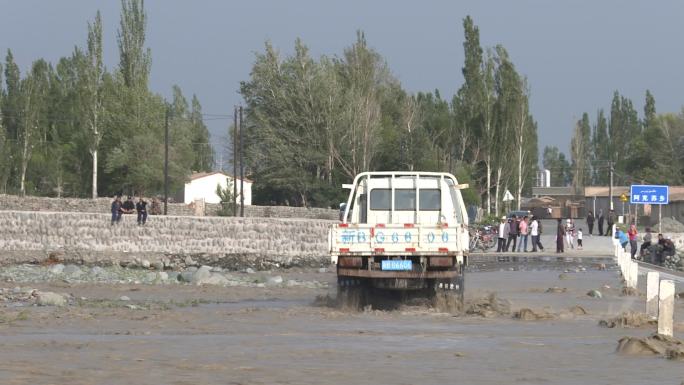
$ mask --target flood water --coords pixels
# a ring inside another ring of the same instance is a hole
[[[591,270],[584,272],[540,271],[502,271],[470,273],[467,278],[467,296],[470,300],[495,292],[499,298],[509,300],[512,310],[528,308],[553,314],[553,319],[526,322],[504,314],[490,318],[444,314],[423,306],[411,306],[392,311],[343,312],[333,308],[312,306],[315,296],[327,294],[320,290],[245,290],[236,296],[233,288],[184,288],[174,293],[175,288],[147,286],[131,294],[135,304],[156,303],[154,298],[194,299],[192,306],[154,306],[140,310],[111,306],[71,306],[64,308],[28,308],[22,319],[0,324],[0,384],[11,384],[423,384],[680,384],[684,379],[684,362],[655,357],[617,355],[617,341],[624,336],[646,336],[655,331],[650,329],[608,329],[597,326],[599,320],[630,309],[643,311],[645,297],[621,297],[621,286],[616,271]],[[73,286],[62,290],[78,296],[91,292],[107,293],[108,287]],[[684,304],[678,299],[675,336],[684,337]],[[587,315],[576,315],[567,310],[577,304],[587,311]],[[603,299],[591,298],[585,294],[593,288],[602,291]],[[563,288],[565,292],[545,293],[551,287]],[[121,287],[112,288],[112,297],[120,295]],[[5,319],[13,316],[4,308]]]

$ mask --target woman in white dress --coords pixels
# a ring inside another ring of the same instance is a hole
[[[566,222],[565,234],[567,247],[570,248],[574,249],[574,240],[575,234],[574,221],[570,218],[568,218]]]

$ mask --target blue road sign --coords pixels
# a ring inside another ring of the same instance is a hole
[[[669,203],[669,186],[665,185],[631,185],[630,192],[630,204],[651,204],[664,205]]]

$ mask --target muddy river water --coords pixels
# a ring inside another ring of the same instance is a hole
[[[38,288],[98,299],[64,307],[1,308],[4,322],[0,323],[0,384],[395,384],[681,384],[684,379],[684,363],[653,356],[627,356],[616,353],[617,341],[624,336],[645,336],[654,332],[654,328],[601,328],[597,321],[631,309],[643,311],[645,298],[620,296],[621,285],[616,271],[590,269],[583,271],[542,270],[473,272],[467,276],[467,298],[472,301],[492,293],[509,302],[512,312],[525,307],[551,316],[547,319],[528,321],[513,318],[510,314],[488,317],[444,314],[422,305],[407,306],[391,311],[371,310],[350,312],[312,304],[315,297],[328,294],[333,289],[277,288],[242,288],[136,285],[45,285]],[[675,336],[684,337],[684,300],[677,300]],[[333,283],[334,273],[311,273]],[[599,289],[603,298],[588,297],[588,290]],[[132,298],[126,306],[114,300],[123,295]],[[569,310],[578,304],[586,313]]]

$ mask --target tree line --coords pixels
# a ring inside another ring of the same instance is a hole
[[[93,197],[125,193],[156,194],[163,191],[164,135],[167,115],[170,134],[169,163],[170,189],[180,189],[191,171],[209,171],[214,166],[213,153],[199,100],[194,94],[189,101],[178,86],[173,86],[173,96],[171,102],[151,91],[148,86],[151,67],[151,50],[145,46],[147,16],[143,0],[122,0],[117,40],[119,51],[119,65],[112,70],[106,69],[103,59],[102,20],[99,12],[88,25],[85,44],[75,47],[71,55],[63,57],[54,65],[43,59],[35,60],[28,71],[22,75],[11,51],[7,51],[4,64],[0,64],[0,192],[48,196]]]
[[[657,114],[655,98],[648,89],[645,94],[644,111],[640,119],[632,101],[615,91],[612,100],[609,115],[602,109],[597,110],[595,121],[591,122],[589,114],[585,112],[575,125],[571,142],[571,152],[569,160],[557,147],[545,147],[543,157],[543,166],[551,171],[551,184],[557,186],[572,186],[576,188],[593,185],[609,185],[610,166],[614,168],[614,184],[619,185],[642,184],[667,184],[674,185],[684,183],[684,110],[678,114],[669,113]]]
[[[457,93],[449,99],[443,98],[439,91],[410,93],[403,89],[384,58],[369,45],[363,32],[357,32],[356,40],[338,56],[314,58],[302,40],[296,40],[293,54],[283,55],[267,41],[263,52],[257,53],[249,79],[241,83],[240,92],[246,103],[245,136],[243,144],[250,176],[254,181],[254,202],[264,204],[286,204],[306,206],[334,206],[345,198],[340,185],[351,181],[358,172],[384,170],[442,171],[454,173],[461,183],[471,183],[464,199],[469,203],[484,206],[488,213],[499,213],[504,192],[509,189],[519,199],[533,184],[538,162],[537,125],[529,109],[530,89],[526,78],[518,72],[507,50],[501,45],[484,49],[480,44],[478,28],[469,16],[463,20],[465,61],[461,70],[464,81]]]

